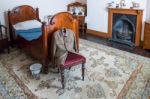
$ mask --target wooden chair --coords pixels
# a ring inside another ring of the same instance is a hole
[[[9,44],[8,40],[7,27],[3,25],[0,24],[0,51],[1,51],[7,48],[8,50],[8,54],[9,52]]]
[[[77,54],[69,52],[68,51],[68,55],[66,60],[64,64],[62,64],[59,66],[59,70],[61,74],[61,78],[62,88],[64,89],[65,88],[64,79],[64,70],[69,68],[70,70],[70,68],[79,64],[82,64],[82,79],[84,82],[84,78],[85,66],[86,58],[84,56]]]
[[[76,41],[76,37],[73,34],[75,33],[68,29],[67,30],[64,28],[63,28],[61,29],[60,30],[55,32],[52,39],[52,53],[53,65],[58,66],[58,70],[60,71],[61,77],[62,88],[64,89],[65,88],[64,79],[64,70],[66,69],[70,69],[70,68],[79,64],[82,64],[82,80],[84,80],[84,65],[86,61],[86,58],[78,53],[77,54],[78,50]]]

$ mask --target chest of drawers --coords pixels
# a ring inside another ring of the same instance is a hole
[[[144,40],[143,47],[145,49],[150,49],[150,22],[145,22],[144,36]]]

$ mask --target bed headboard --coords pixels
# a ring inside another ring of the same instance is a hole
[[[79,29],[78,20],[73,17],[73,15],[68,12],[61,12],[59,13],[58,13],[51,18],[50,23],[49,22],[47,26],[46,24],[43,28],[44,30],[43,29],[44,34],[44,36],[43,34],[44,39],[49,40],[47,39],[51,39],[53,33],[58,30],[62,28],[62,27],[67,28],[68,28],[74,31],[76,37],[77,45],[78,47],[79,45],[79,31],[78,27]],[[47,45],[46,43],[45,45]]]
[[[61,12],[59,13],[58,13],[51,18],[49,25],[50,25],[53,32],[54,32],[62,28],[62,27],[71,29],[72,30],[75,32],[77,37],[78,37],[79,30],[78,27],[78,23],[77,19],[75,19],[73,15],[68,12]]]
[[[39,13],[38,8],[34,9],[34,8],[28,5],[24,5],[16,7],[10,11],[8,11],[8,15],[9,29],[11,44],[12,46],[14,44],[16,35],[15,34],[13,28],[13,26],[12,25],[16,24],[16,23],[25,21],[30,20],[34,20],[32,19],[39,20],[40,21],[39,17]]]
[[[52,26],[56,26],[54,27],[58,29],[63,27],[73,29],[73,23],[74,19],[73,15],[67,12],[61,12],[57,14],[52,17],[49,24],[54,25]]]
[[[68,12],[61,12],[59,13],[58,13],[52,17],[49,24],[50,24],[53,29],[53,32],[57,31],[57,30],[62,28],[62,27],[71,29],[72,30],[73,30],[77,35],[79,31],[77,30],[79,30],[78,27],[79,26],[78,23],[77,19],[75,19],[73,15]]]
[[[28,5],[21,5],[23,6],[19,6],[15,8],[10,11],[8,11],[8,16],[9,22],[11,25],[15,24],[19,22],[30,20],[37,19],[35,20],[39,20],[39,13],[38,8],[34,9],[34,8]]]

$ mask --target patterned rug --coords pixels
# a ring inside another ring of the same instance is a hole
[[[31,74],[29,70],[29,66],[34,63],[37,63],[38,61],[21,51],[17,49],[12,49],[10,54],[5,53],[0,55],[0,70],[0,74],[2,71],[2,74],[7,71],[8,77],[13,77],[17,83],[21,88],[21,89],[15,86],[11,87],[15,89],[12,91],[17,93],[24,97],[21,99],[27,98],[23,93],[22,95],[22,89],[26,95],[31,99],[37,99],[35,98],[42,99],[97,99],[122,99],[120,98],[129,99],[139,99],[143,98],[145,99],[150,96],[149,90],[150,84],[149,86],[150,72],[150,59],[137,55],[126,52],[102,45],[94,43],[84,40],[80,39],[80,54],[86,57],[87,61],[85,65],[86,68],[85,73],[85,79],[83,82],[81,79],[81,65],[76,66],[68,70],[65,71],[65,89],[63,90],[61,89],[60,74],[51,72],[47,74],[40,74],[40,79],[36,80]],[[8,83],[10,81],[3,79],[4,82]],[[12,96],[16,96],[14,92]],[[6,96],[4,93],[1,95]],[[0,75],[0,81],[2,77]],[[0,89],[2,84],[0,83]],[[21,90],[20,92],[15,90]],[[5,91],[10,90],[9,88]],[[14,83],[13,81],[9,83]]]
[[[27,99],[27,97],[24,93],[23,91],[18,85],[12,76],[10,76],[9,72],[10,71],[5,68],[5,66],[4,68],[0,62],[0,99]]]

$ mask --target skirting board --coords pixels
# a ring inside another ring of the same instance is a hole
[[[87,34],[88,34],[96,36],[102,38],[111,38],[109,34],[110,33],[106,33],[94,30],[88,29],[87,28],[87,32],[86,30]],[[143,44],[143,42],[142,39],[139,46],[141,46],[142,48]]]
[[[95,30],[87,29],[87,34],[90,34],[98,37],[105,38],[109,38],[109,37],[108,33],[100,32]]]

